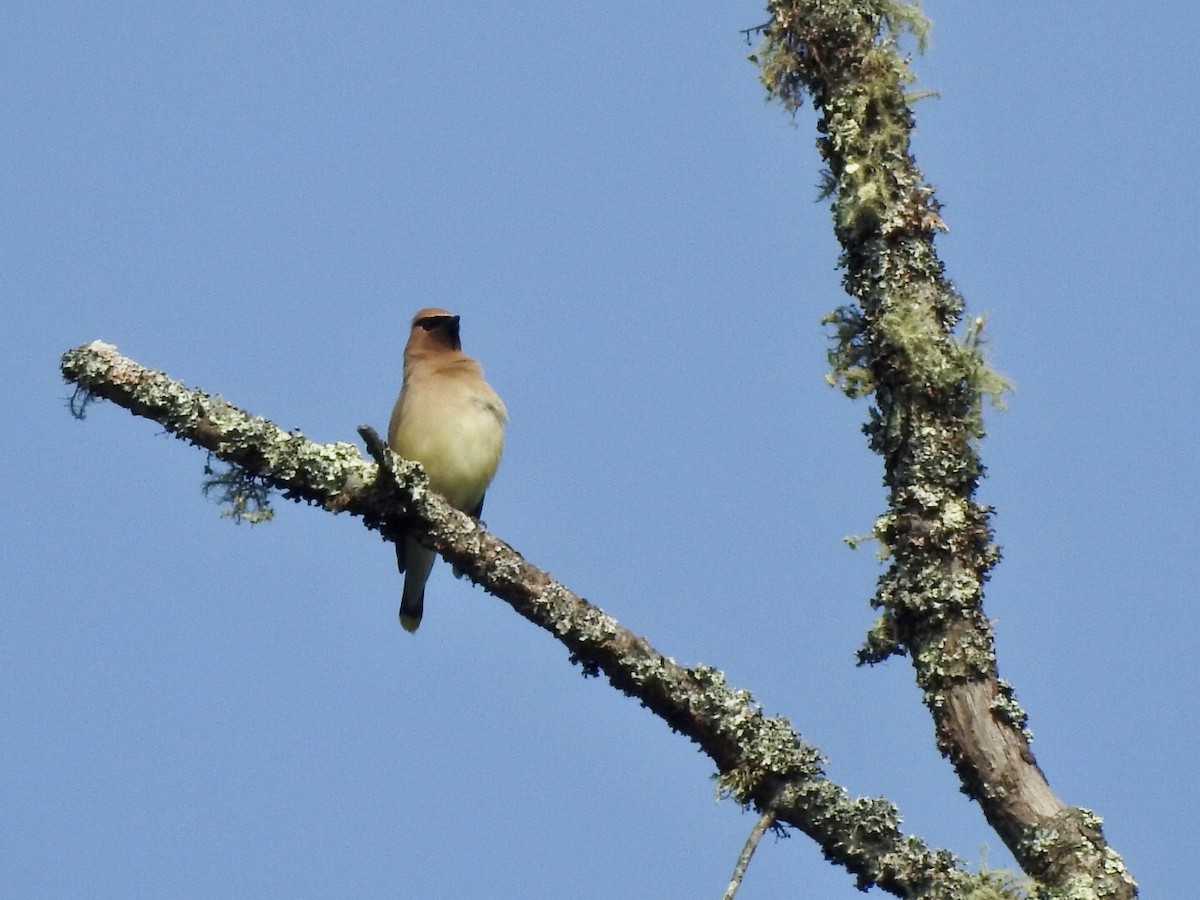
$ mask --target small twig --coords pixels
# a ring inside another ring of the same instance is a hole
[[[774,18],[762,24],[744,29],[739,30],[739,34],[743,35],[748,46],[751,45],[753,35],[762,35],[774,22]]]
[[[774,824],[776,817],[774,810],[768,809],[759,819],[752,830],[739,856],[730,882],[723,896],[723,900],[733,900],[743,878],[751,858],[754,853],[763,834]]]
[[[374,428],[368,425],[360,425],[357,430],[363,440],[368,452],[380,466],[388,467],[389,463],[387,456],[383,451],[386,445]]]

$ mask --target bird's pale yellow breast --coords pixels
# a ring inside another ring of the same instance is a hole
[[[479,504],[497,468],[502,451],[506,413],[503,403],[483,379],[478,365],[462,357],[450,366],[417,366],[406,374],[404,388],[394,410],[389,429],[389,443],[393,450],[403,457],[421,462],[430,478],[431,487],[460,509],[471,510]]]

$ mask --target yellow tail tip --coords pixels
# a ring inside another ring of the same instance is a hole
[[[399,618],[400,623],[404,630],[410,633],[416,632],[422,619],[404,614],[401,614]]]

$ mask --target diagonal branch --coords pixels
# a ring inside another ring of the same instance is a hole
[[[62,375],[86,395],[104,398],[239,467],[290,498],[361,517],[366,526],[393,540],[400,525],[419,535],[472,580],[561,641],[586,674],[600,674],[701,747],[719,769],[721,792],[807,834],[820,845],[827,858],[851,871],[862,889],[874,884],[898,896],[949,899],[963,896],[969,879],[948,851],[931,849],[899,830],[899,812],[884,799],[850,798],[846,790],[824,776],[821,753],[796,733],[785,718],[766,716],[748,692],[727,686],[720,671],[705,666],[683,667],[557,581],[431,491],[420,465],[391,456],[391,474],[383,473],[348,443],[321,445],[244,412],[221,399],[187,387],[120,355],[112,345],[96,342],[68,351],[62,358]]]
[[[939,749],[951,760],[963,785],[1028,874],[1039,880],[1053,897],[1135,897],[1136,884],[1102,834],[1099,817],[1087,810],[1067,807],[1050,788],[1031,751],[1023,714],[1010,687],[998,677],[992,628],[982,609],[983,585],[1000,555],[992,541],[991,510],[974,499],[984,470],[975,445],[983,435],[982,400],[1006,385],[982,360],[979,319],[960,342],[953,332],[963,316],[963,300],[945,274],[933,245],[936,232],[945,230],[934,195],[910,152],[913,112],[903,88],[913,79],[896,43],[903,29],[922,41],[928,24],[915,7],[896,0],[768,0],[771,15],[757,59],[766,89],[791,111],[808,97],[818,112],[819,149],[825,162],[846,289],[857,302],[830,315],[838,337],[831,355],[834,379],[850,396],[874,396],[866,431],[871,447],[883,457],[890,509],[876,522],[875,533],[892,559],[872,603],[883,612],[860,654],[861,662],[877,663],[894,653],[908,653],[934,722]]]

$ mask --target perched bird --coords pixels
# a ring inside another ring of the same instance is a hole
[[[481,515],[485,494],[500,461],[507,411],[500,398],[484,379],[481,366],[461,351],[459,317],[439,308],[426,308],[416,314],[404,352],[403,385],[389,422],[388,446],[401,457],[420,462],[429,476],[430,487],[459,509],[477,518]],[[410,536],[396,544],[398,567],[405,577],[399,615],[401,625],[410,633],[418,629],[423,613],[425,584],[437,555]]]

